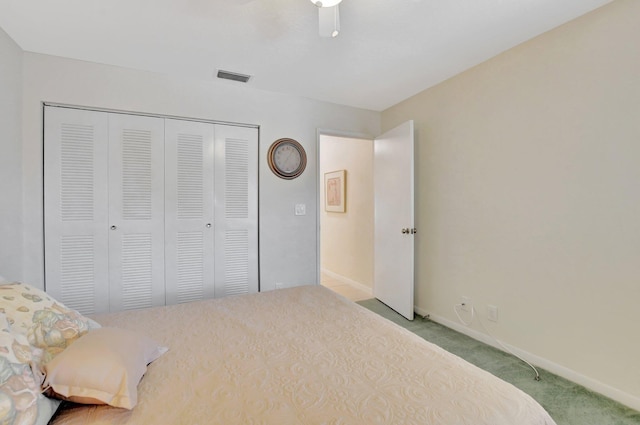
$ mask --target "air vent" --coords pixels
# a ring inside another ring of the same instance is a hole
[[[218,70],[217,75],[218,78],[231,80],[236,81],[238,81],[244,83],[248,82],[251,77],[251,76],[233,72],[221,70]]]

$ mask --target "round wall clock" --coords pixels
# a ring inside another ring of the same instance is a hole
[[[306,166],[306,152],[300,143],[293,139],[287,138],[283,138],[275,141],[268,150],[268,164],[273,173],[279,177],[285,179],[294,179],[302,174]]]

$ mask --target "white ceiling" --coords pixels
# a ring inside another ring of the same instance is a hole
[[[335,39],[318,37],[318,9],[307,0],[0,0],[0,26],[26,51],[213,81],[217,68],[253,75],[249,85],[259,89],[299,95],[330,102],[380,111],[518,44],[607,3],[612,0],[344,0],[340,6],[342,33]]]

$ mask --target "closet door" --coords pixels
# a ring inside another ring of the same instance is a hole
[[[214,124],[166,119],[165,124],[165,243],[166,297],[167,305],[214,297],[214,216],[213,212],[214,196]]]
[[[217,298],[225,296],[257,292],[259,288],[258,273],[258,136],[258,129],[215,124],[215,263],[215,294]]]
[[[44,121],[44,174],[45,290],[66,305],[85,314],[109,312],[108,259],[108,165],[107,160],[108,118],[106,113],[46,106]]]
[[[110,309],[115,311],[165,305],[164,276],[164,119],[158,118],[120,114],[109,114],[109,253]]]

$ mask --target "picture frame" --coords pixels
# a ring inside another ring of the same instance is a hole
[[[339,170],[331,172],[325,173],[324,177],[325,197],[325,211],[342,213],[346,212],[346,170]]]

